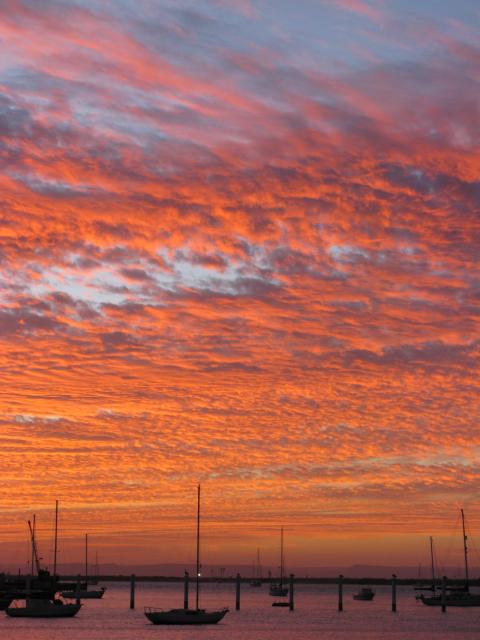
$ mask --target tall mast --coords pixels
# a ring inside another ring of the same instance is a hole
[[[465,587],[468,592],[469,586],[469,580],[468,563],[467,537],[465,527],[464,511],[461,509],[462,526],[463,534],[464,553],[465,571]]]
[[[281,543],[280,564],[280,586],[283,586],[283,574],[284,570],[283,565],[284,560],[283,555],[283,526],[281,529]]]
[[[40,573],[40,565],[38,553],[36,545],[35,535],[36,521],[35,515],[34,514],[33,527],[29,519],[28,526],[30,531],[32,546],[32,577],[33,575],[33,562],[35,562],[36,570],[38,576]]]
[[[200,567],[200,483],[197,489],[197,528],[196,551],[196,609],[199,610],[199,589]]]
[[[31,527],[30,522],[28,523],[30,528],[31,538],[31,573],[33,577],[34,566],[35,556],[35,541],[36,519],[36,514],[33,514],[33,527]]]
[[[435,588],[435,573],[434,554],[433,541],[433,537],[430,537],[430,548],[431,560],[431,564],[432,584],[434,590]]]
[[[54,556],[53,571],[53,575],[56,576],[57,570],[57,555],[58,533],[58,508],[59,502],[57,499],[55,502],[55,524],[54,547]]]
[[[85,588],[87,588],[88,584],[88,535],[86,532],[85,537]]]

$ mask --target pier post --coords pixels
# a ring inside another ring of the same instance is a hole
[[[76,603],[77,605],[80,604],[80,594],[81,582],[81,578],[80,574],[77,575],[76,588]]]
[[[289,595],[289,610],[292,611],[294,610],[294,574],[290,574]]]
[[[135,576],[136,575],[132,574],[130,580],[130,608],[131,610],[135,609]]]
[[[443,576],[442,580],[441,601],[441,610],[444,614],[446,611],[446,583],[447,579],[446,576]]]
[[[392,599],[391,608],[392,612],[396,612],[397,610],[397,597],[396,588],[396,578],[397,578],[396,574],[392,574]]]
[[[339,575],[338,588],[338,611],[341,612],[343,611],[343,575],[341,574]]]
[[[236,578],[236,611],[240,610],[240,588],[241,580],[240,575],[241,574],[237,573]]]
[[[189,575],[188,571],[185,571],[184,576],[184,608],[186,611],[189,607]]]

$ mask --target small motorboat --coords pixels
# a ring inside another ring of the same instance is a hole
[[[360,591],[355,594],[353,594],[353,598],[354,600],[363,601],[370,601],[374,599],[375,593],[370,587],[365,587],[358,590]]]
[[[290,605],[288,601],[276,601],[272,603],[272,607],[289,607]]]

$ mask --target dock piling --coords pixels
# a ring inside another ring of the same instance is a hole
[[[338,588],[338,611],[341,612],[343,611],[343,575],[341,574],[339,575]]]
[[[130,580],[130,608],[131,610],[135,609],[135,576],[136,575],[132,574]]]
[[[188,571],[185,571],[184,576],[184,608],[186,611],[189,607],[189,575]]]
[[[235,607],[237,611],[240,610],[240,590],[241,580],[240,575],[241,574],[237,573],[236,578],[236,607]]]
[[[292,611],[294,610],[294,574],[290,574],[289,596],[289,610]]]
[[[441,610],[444,614],[446,611],[446,584],[447,580],[446,576],[443,576],[442,580],[441,601]]]

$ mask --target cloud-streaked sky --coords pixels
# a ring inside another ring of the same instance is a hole
[[[286,526],[290,560],[295,563],[416,562],[426,535],[446,536],[460,505],[466,508],[472,528],[480,527],[479,493],[480,129],[480,8],[475,0],[201,0],[41,0],[3,0],[0,4],[0,190],[1,538],[7,543],[26,538],[25,518],[35,510],[47,531],[55,498],[62,500],[64,547],[88,529],[108,560],[161,561],[190,558],[196,482],[202,480],[205,496],[205,547],[209,561],[250,560],[259,545],[267,558],[276,552],[278,526]]]

